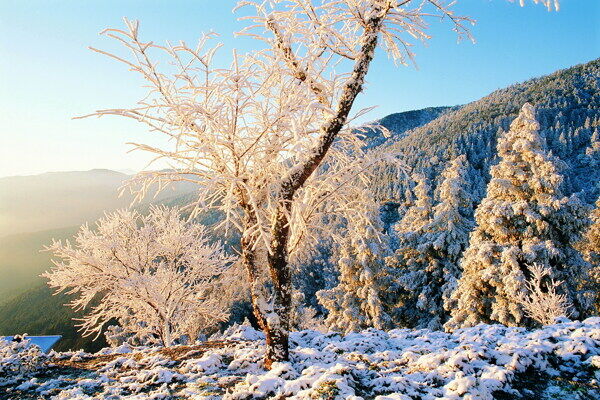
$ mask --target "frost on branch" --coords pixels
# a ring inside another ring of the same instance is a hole
[[[559,0],[534,0],[532,1],[536,4],[540,4],[545,5],[549,12],[550,11],[554,10],[559,11],[560,9],[560,4]],[[526,1],[524,0],[519,0],[519,3],[521,7],[525,6]],[[513,2],[516,0],[510,0],[509,1]]]
[[[536,264],[529,269],[531,276],[526,284],[526,294],[521,294],[520,299],[526,314],[541,325],[549,325],[554,323],[558,317],[568,317],[570,314],[569,310],[570,306],[565,295],[556,292],[562,282],[557,282],[550,278],[550,271]]]
[[[571,311],[574,317],[583,317],[589,311],[588,292],[589,266],[572,246],[578,241],[586,220],[585,208],[576,197],[566,198],[561,191],[562,177],[559,172],[560,162],[547,152],[545,140],[538,132],[539,125],[535,118],[535,109],[529,104],[524,104],[519,115],[511,124],[510,131],[498,140],[499,163],[491,168],[491,179],[487,187],[487,194],[477,209],[475,215],[477,225],[470,238],[469,246],[462,261],[463,272],[452,298],[458,306],[452,310],[452,318],[445,326],[450,329],[475,325],[480,322],[496,321],[506,325],[528,325],[531,321],[526,315],[521,299],[525,294],[530,265],[537,264],[548,272],[548,279],[563,282],[556,290],[573,306]]]
[[[202,225],[183,222],[177,208],[152,207],[147,215],[142,215],[135,211],[119,211],[107,215],[96,223],[95,229],[83,225],[73,243],[56,242],[45,249],[52,252],[56,258],[54,267],[43,275],[51,287],[74,296],[69,306],[86,311],[80,325],[85,335],[100,333],[104,325],[113,319],[117,320],[125,332],[141,341],[155,342],[168,346],[185,335],[194,340],[200,330],[225,319],[227,315],[227,299],[221,298],[221,291],[216,290],[217,280],[226,270],[231,260],[225,254],[219,243],[211,244]]]

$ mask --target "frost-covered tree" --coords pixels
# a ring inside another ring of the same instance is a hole
[[[587,229],[580,244],[580,248],[586,258],[593,266],[600,267],[600,197],[596,202],[595,207],[590,214],[591,223]]]
[[[433,212],[433,201],[431,195],[431,187],[426,177],[421,174],[414,174],[413,179],[416,183],[414,190],[414,203],[408,209],[400,221],[394,228],[401,242],[407,243],[413,240],[415,236],[423,227],[429,223]]]
[[[381,235],[377,230],[382,230],[382,223],[374,225],[366,225],[355,227],[349,230],[349,235],[341,246],[338,260],[339,274],[339,282],[337,286],[331,289],[318,291],[317,296],[322,305],[327,309],[328,313],[325,323],[332,329],[346,333],[359,331],[371,327],[379,329],[390,328],[391,320],[387,311],[386,302],[391,278],[388,272],[384,261],[390,250],[385,236]],[[373,220],[378,221],[377,211],[373,210]]]
[[[162,186],[171,181],[191,181],[199,186],[197,205],[221,209],[226,217],[224,223],[241,232],[241,258],[249,285],[256,318],[266,335],[267,348],[265,364],[289,359],[288,334],[292,301],[291,268],[295,255],[314,244],[315,239],[338,225],[329,223],[338,214],[349,220],[364,214],[355,200],[367,186],[369,167],[380,158],[365,156],[359,134],[347,128],[355,99],[362,90],[376,48],[381,44],[394,60],[405,63],[413,58],[409,38],[427,41],[428,17],[449,21],[460,37],[469,36],[465,26],[471,19],[456,15],[451,8],[453,1],[429,0],[325,0],[317,3],[309,0],[277,0],[265,2],[243,1],[239,5],[252,7],[254,15],[244,15],[250,24],[244,33],[263,41],[258,50],[241,56],[235,54],[230,68],[213,65],[214,48],[207,48],[207,39],[192,49],[184,43],[163,46],[140,40],[137,23],[127,22],[127,30],[109,29],[103,33],[116,39],[132,53],[130,57],[97,50],[116,59],[141,75],[150,89],[149,95],[132,108],[100,110],[93,115],[118,115],[139,121],[174,140],[163,146],[136,144],[137,148],[166,159],[171,167],[168,171],[143,173],[139,177],[139,197],[143,197],[151,184]],[[157,63],[156,58],[169,57],[173,63]]]
[[[549,278],[550,272],[538,265],[533,265],[530,269],[531,276],[526,283],[526,293],[521,294],[520,301],[527,316],[542,325],[549,325],[554,323],[558,317],[568,317],[570,314],[570,306],[564,294],[560,294],[556,291],[562,283]]]
[[[596,311],[600,313],[600,198],[596,201],[596,205],[590,215],[591,223],[585,232],[583,239],[579,244],[578,247],[583,254],[585,258],[591,265],[591,272],[592,282],[594,286],[594,299]]]
[[[196,332],[198,328],[224,320],[227,316],[227,304],[215,291],[218,277],[225,271],[231,261],[219,243],[211,243],[203,225],[183,222],[176,208],[152,207],[147,215],[141,215],[135,211],[118,211],[107,215],[96,223],[95,230],[84,224],[72,243],[55,242],[46,248],[57,258],[54,262],[55,267],[42,275],[48,279],[48,285],[58,291],[75,296],[69,305],[75,309],[86,311],[80,322],[84,335],[100,334],[104,325],[115,318],[122,326],[123,330],[145,340],[153,340],[166,346],[184,335]]]
[[[487,188],[487,194],[478,207],[475,216],[477,225],[472,235],[462,263],[463,272],[457,288],[452,297],[456,303],[451,319],[445,326],[450,329],[474,325],[480,322],[498,322],[508,325],[520,325],[529,323],[519,298],[528,293],[526,283],[531,274],[528,266],[536,264],[548,272],[548,280],[564,282],[557,289],[573,307],[573,317],[584,316],[588,307],[582,287],[587,278],[588,265],[571,245],[577,241],[586,222],[585,208],[576,197],[566,198],[561,193],[562,178],[559,172],[559,162],[547,152],[544,138],[540,136],[533,105],[525,104],[505,135],[498,140],[499,163],[491,169],[491,179]]]
[[[396,251],[396,257],[389,260],[396,265],[403,294],[401,295],[400,320],[405,324],[421,328],[440,329],[449,317],[450,297],[460,276],[459,259],[468,243],[468,237],[472,227],[472,201],[468,190],[469,184],[466,180],[467,172],[466,156],[459,156],[451,162],[448,168],[443,171],[443,180],[439,189],[440,202],[432,209],[428,189],[422,178],[416,188],[417,201],[414,207],[409,210],[399,226],[401,247]]]
[[[450,300],[451,294],[455,289],[457,282],[461,275],[460,260],[464,251],[468,247],[469,236],[473,228],[473,199],[469,190],[470,184],[467,179],[469,170],[466,155],[455,158],[443,173],[443,179],[439,191],[440,202],[435,206],[432,220],[427,228],[426,241],[430,242],[434,255],[441,262],[441,280],[437,282],[441,285],[441,295],[446,313],[454,307]],[[432,282],[433,291],[437,283]]]
[[[328,238],[320,238],[319,243],[314,247],[314,251],[307,253],[307,257],[298,261],[294,267],[293,285],[295,291],[299,292],[295,297],[302,298],[303,306],[312,308],[318,313],[323,315],[325,310],[318,300],[316,294],[319,290],[330,289],[338,284],[337,280],[338,270],[336,263],[339,249],[338,240],[330,237]]]
[[[427,180],[422,174],[413,174],[413,180],[416,184],[412,193],[406,195],[408,199],[414,197],[414,201],[394,227],[394,238],[397,242],[397,248],[394,255],[386,258],[386,265],[398,278],[389,289],[397,294],[391,301],[394,305],[392,317],[395,323],[404,326],[418,326],[423,313],[416,307],[417,297],[413,291],[418,283],[413,279],[415,271],[421,271],[429,262],[427,253],[419,248],[419,240],[424,231],[424,227],[430,223],[433,210],[432,206],[431,189]]]

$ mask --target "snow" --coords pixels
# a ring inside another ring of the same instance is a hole
[[[43,352],[49,352],[54,345],[60,340],[61,336],[59,335],[51,335],[49,336],[29,336],[27,337],[30,342],[40,347]],[[12,341],[14,338],[14,336],[7,336],[3,337],[0,337],[0,340]]]
[[[112,396],[125,399],[159,399],[182,398],[207,399],[264,399],[280,396],[293,399],[369,399],[384,400],[433,399],[493,399],[496,393],[501,391],[514,398],[536,394],[539,400],[559,396],[563,398],[592,398],[600,396],[600,317],[573,322],[562,317],[558,323],[536,330],[483,324],[449,333],[439,331],[399,329],[384,331],[372,329],[346,335],[305,330],[291,333],[291,361],[283,363],[274,363],[270,371],[263,369],[264,336],[247,325],[238,326],[222,335],[223,345],[207,347],[205,351],[178,360],[170,358],[161,347],[130,348],[128,353],[119,354],[104,350],[95,355],[83,353],[51,353],[43,367],[11,368],[15,372],[7,377],[0,375],[0,388],[14,398],[38,396],[50,399],[100,399]],[[30,365],[31,356],[39,348],[28,343],[18,345],[0,341],[0,365],[18,365],[19,359]],[[92,360],[99,357],[113,357],[92,369],[58,367],[54,364],[68,359]],[[524,387],[523,382],[537,375],[543,388]],[[565,385],[576,385],[577,390],[568,390]]]

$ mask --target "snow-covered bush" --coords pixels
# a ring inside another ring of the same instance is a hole
[[[187,334],[195,336],[199,328],[225,320],[227,313],[227,301],[221,297],[216,285],[219,277],[227,268],[231,260],[224,252],[220,243],[211,244],[203,226],[195,223],[182,221],[177,208],[152,207],[147,215],[142,215],[135,211],[120,211],[107,215],[98,221],[94,231],[85,224],[75,238],[75,244],[56,242],[46,248],[58,258],[54,268],[42,275],[49,280],[48,284],[59,292],[75,295],[70,307],[88,310],[81,320],[81,327],[85,335],[101,332],[103,325],[116,318],[123,329],[122,335],[134,336],[141,345],[153,341],[169,346],[179,337]]]
[[[113,347],[117,347],[125,343],[132,337],[132,333],[126,332],[122,326],[118,325],[111,325],[106,328],[104,333],[105,339],[109,346]]]
[[[13,378],[24,375],[37,370],[43,366],[47,358],[38,346],[33,344],[28,340],[26,335],[21,336],[15,336],[13,340],[8,340],[0,339],[0,387],[12,381]]]
[[[297,314],[295,326],[296,330],[303,330],[310,329],[321,332],[327,332],[328,330],[325,320],[325,317],[321,315],[318,315],[318,313],[313,307],[301,306],[295,313]]]
[[[327,327],[325,323],[325,317],[319,314],[317,310],[309,305],[307,305],[305,294],[295,289],[292,299],[291,325],[294,330],[298,330],[313,329],[318,331],[327,332]]]
[[[538,322],[542,325],[548,325],[554,323],[558,317],[568,317],[570,314],[570,306],[565,295],[557,293],[557,289],[563,282],[557,282],[550,278],[550,273],[547,269],[535,264],[529,269],[531,276],[526,285],[527,294],[521,294],[520,300],[527,316]]]

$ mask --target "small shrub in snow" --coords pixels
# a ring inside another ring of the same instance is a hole
[[[46,356],[37,345],[33,345],[25,336],[17,336],[14,341],[0,340],[0,386],[11,382],[16,378],[21,377],[37,370],[43,366],[46,360]]]
[[[329,400],[333,400],[337,397],[339,393],[339,389],[336,383],[336,381],[332,380],[326,380],[314,389],[314,397],[318,399]]]
[[[118,325],[109,325],[104,334],[104,335],[109,346],[113,347],[117,347],[127,343],[128,340],[132,338],[133,333],[127,331],[122,327]]]
[[[557,318],[570,315],[570,305],[565,295],[557,293],[557,289],[561,283],[549,278],[550,274],[548,270],[538,265],[535,265],[529,269],[533,277],[526,283],[527,295],[521,294],[521,303],[527,315],[528,316],[542,325],[548,325],[554,323]]]

